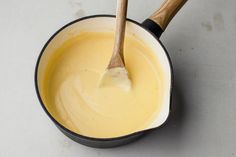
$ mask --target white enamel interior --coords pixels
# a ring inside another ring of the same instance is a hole
[[[74,36],[77,36],[80,32],[89,31],[114,31],[115,25],[115,19],[112,17],[93,17],[89,18],[79,21],[68,26],[59,32],[50,42],[45,49],[39,63],[38,70],[38,80],[39,94],[42,90],[40,89],[44,75],[45,69],[49,60],[57,48],[65,41]],[[157,127],[163,124],[166,120],[169,114],[170,106],[170,101],[171,79],[171,70],[169,61],[167,56],[164,50],[159,42],[147,31],[143,28],[138,25],[138,24],[128,21],[127,24],[126,34],[134,34],[145,42],[149,44],[149,45],[155,53],[165,73],[166,83],[167,90],[164,90],[164,100],[161,109],[160,113],[155,119],[153,123],[148,127],[144,130]]]

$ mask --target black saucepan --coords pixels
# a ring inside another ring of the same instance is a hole
[[[172,65],[168,54],[165,48],[159,39],[161,35],[171,20],[178,11],[185,3],[188,0],[166,0],[158,11],[155,12],[151,17],[147,19],[141,24],[131,19],[127,19],[126,33],[130,33],[134,34],[146,42],[154,51],[156,55],[159,59],[161,64],[165,71],[165,77],[167,81],[168,90],[163,92],[164,100],[160,114],[155,121],[155,125],[145,130],[141,131],[121,137],[101,139],[102,138],[93,138],[80,135],[68,129],[58,122],[47,109],[46,105],[42,99],[41,92],[41,86],[45,73],[45,69],[49,59],[57,47],[70,38],[70,37],[80,33],[82,31],[105,31],[109,30],[112,31],[115,29],[115,16],[111,15],[102,15],[88,16],[74,21],[66,25],[57,31],[47,42],[43,48],[40,54],[36,65],[35,74],[35,83],[37,95],[40,102],[43,108],[46,113],[59,129],[67,136],[73,140],[79,143],[89,146],[93,147],[104,148],[113,147],[121,145],[126,144],[136,139],[145,133],[153,129],[156,129],[162,126],[167,121],[170,111],[171,94],[172,90],[173,78]]]

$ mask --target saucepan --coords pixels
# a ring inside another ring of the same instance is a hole
[[[133,34],[149,44],[149,45],[153,50],[155,54],[159,59],[160,63],[164,69],[168,90],[162,92],[164,99],[160,113],[154,122],[152,126],[144,130],[124,136],[120,137],[110,138],[93,138],[84,136],[74,132],[70,130],[58,122],[52,115],[48,110],[42,98],[40,86],[42,79],[45,74],[45,69],[49,59],[53,54],[54,50],[64,42],[73,36],[77,35],[81,32],[88,31],[105,31],[109,30],[114,31],[115,29],[115,16],[111,15],[97,15],[84,17],[71,22],[60,29],[47,41],[40,54],[36,65],[35,74],[35,83],[36,91],[37,95],[42,107],[46,113],[59,129],[67,136],[73,140],[84,145],[92,147],[104,148],[113,147],[129,143],[129,142],[133,141],[142,135],[150,131],[151,130],[159,128],[165,124],[169,116],[171,108],[171,97],[173,81],[172,63],[166,49],[165,48],[162,43],[159,39],[161,35],[171,20],[179,10],[183,6],[187,0],[166,0],[162,5],[158,11],[157,11],[142,23],[139,23],[131,19],[127,19],[126,33]]]

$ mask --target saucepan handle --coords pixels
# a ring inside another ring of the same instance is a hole
[[[164,30],[165,30],[169,23],[176,14],[182,7],[187,1],[188,0],[165,0],[165,2],[161,5],[160,9],[159,9],[146,20],[143,23],[144,26],[146,27],[151,31],[158,37],[160,37]]]

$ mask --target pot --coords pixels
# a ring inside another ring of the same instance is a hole
[[[36,92],[41,105],[44,110],[51,120],[53,121],[60,131],[73,140],[84,145],[92,147],[103,148],[113,147],[129,143],[129,142],[133,141],[144,134],[152,130],[159,128],[165,124],[168,118],[171,109],[170,106],[173,81],[173,70],[170,58],[165,48],[159,39],[161,35],[171,20],[178,11],[184,4],[188,0],[166,0],[163,4],[160,9],[142,23],[141,24],[131,19],[127,19],[126,29],[126,33],[133,34],[149,44],[152,49],[157,57],[159,58],[161,66],[162,66],[165,72],[165,77],[167,81],[167,90],[163,92],[164,99],[160,113],[152,125],[148,128],[144,130],[124,136],[120,137],[102,139],[104,138],[93,138],[84,136],[74,132],[68,129],[57,121],[47,109],[41,97],[41,91],[40,86],[42,83],[43,78],[45,74],[45,69],[49,59],[53,54],[54,51],[64,42],[70,38],[77,35],[81,32],[88,31],[115,31],[115,16],[111,15],[99,15],[89,16],[82,18],[76,20],[64,26],[60,29],[47,41],[40,54],[36,65],[35,74],[35,82]]]

